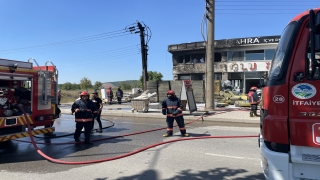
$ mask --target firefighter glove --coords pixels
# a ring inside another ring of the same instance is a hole
[[[179,112],[179,110],[177,110],[171,114],[174,115],[174,116],[178,114]]]
[[[162,111],[163,116],[164,115],[166,115],[166,110],[164,108]]]

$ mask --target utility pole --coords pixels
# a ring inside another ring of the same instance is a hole
[[[215,4],[215,0],[206,0],[207,15],[206,15],[208,22],[207,35],[206,56],[206,77],[205,81],[206,85],[205,87],[206,92],[205,97],[206,97],[205,104],[205,110],[207,111],[211,111],[215,109],[214,98],[214,22]]]
[[[148,79],[147,68],[147,49],[145,43],[145,27],[142,26],[140,22],[138,22],[138,27],[140,31],[141,48],[142,62],[142,69],[143,85],[143,89],[144,91],[147,90],[147,83]]]

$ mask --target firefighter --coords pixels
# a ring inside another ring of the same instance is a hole
[[[74,138],[76,142],[80,142],[79,137],[82,129],[84,126],[85,132],[84,131],[85,136],[85,143],[88,144],[92,144],[92,142],[90,142],[90,133],[92,128],[92,124],[93,114],[98,112],[97,111],[96,107],[93,102],[89,100],[89,94],[85,91],[83,91],[80,95],[80,99],[75,101],[73,104],[71,109],[72,113],[75,113],[76,129],[74,134]]]
[[[173,90],[169,90],[168,92],[167,90],[167,97],[162,103],[162,113],[163,115],[167,115],[166,119],[167,125],[167,133],[162,136],[166,137],[174,135],[173,134],[173,127],[174,119],[175,119],[178,125],[182,136],[188,137],[189,136],[186,132],[183,115],[182,112],[182,104],[180,99],[175,96],[175,92]]]
[[[123,96],[123,92],[119,86],[118,89],[116,92],[116,93],[118,104],[121,104],[121,100]]]
[[[107,90],[107,92],[108,104],[111,105],[113,97],[113,92],[110,86],[109,86]]]
[[[140,87],[137,91],[138,94],[142,93],[142,89],[141,91]]]
[[[98,128],[97,132],[102,133],[102,126],[101,119],[100,119],[103,106],[102,100],[98,97],[98,93],[96,91],[92,93],[91,101],[94,103],[97,109],[98,113],[93,115],[96,115],[93,117],[92,124],[91,132],[93,133],[94,127],[94,119],[96,119],[99,125],[99,130]]]
[[[253,86],[252,86],[249,91],[248,95],[246,96],[248,96],[248,100],[251,105],[250,117],[260,117],[257,113],[257,107],[260,101],[260,100],[256,92],[257,91],[257,87]]]
[[[62,95],[61,94],[61,90],[58,90],[58,105],[62,105],[60,104]]]

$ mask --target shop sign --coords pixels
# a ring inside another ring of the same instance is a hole
[[[236,43],[236,44],[240,45],[255,44],[259,44],[274,43],[278,43],[280,41],[280,37],[278,36],[273,36],[269,37],[255,37],[247,38],[235,39]]]
[[[270,69],[271,63],[272,62],[236,62],[232,63],[227,63],[227,71],[230,72],[238,72],[255,71],[268,71]],[[218,69],[217,67],[217,72],[222,68]],[[219,65],[216,66],[219,67]]]

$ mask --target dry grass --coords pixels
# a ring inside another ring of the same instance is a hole
[[[80,90],[61,90],[61,95],[62,95],[61,99],[61,103],[72,103],[79,97],[79,93],[80,91],[83,92]],[[123,90],[124,93],[131,93],[131,90]],[[88,89],[89,94],[90,93],[94,91],[93,89]],[[101,92],[99,89],[98,94],[99,92],[99,96],[101,99]],[[118,89],[112,89],[114,93],[114,95],[117,90]]]

